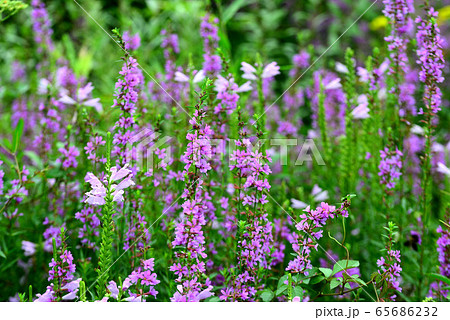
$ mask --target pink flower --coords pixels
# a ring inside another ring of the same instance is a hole
[[[279,70],[280,68],[277,64],[276,62],[272,62],[269,64],[263,69],[262,78],[270,78],[280,74]]]
[[[109,186],[111,183],[111,190],[114,202],[123,202],[124,198],[123,199],[124,189],[125,189],[135,184],[131,179],[132,177],[132,171],[127,168],[129,164],[125,164],[123,168],[117,169],[117,167],[112,167],[110,170],[111,175],[108,184]],[[104,205],[107,192],[105,185],[92,173],[88,172],[86,176],[85,181],[91,184],[92,190],[86,193],[88,197],[85,202],[92,205]],[[123,179],[119,184],[112,184],[112,182],[117,181]]]
[[[360,95],[358,98],[358,106],[354,109],[352,110],[351,115],[352,115],[354,119],[365,119],[370,117],[369,113],[370,109],[368,107],[368,100],[366,96],[364,95]]]

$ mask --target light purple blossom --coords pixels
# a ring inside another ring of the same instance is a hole
[[[124,198],[123,199],[124,189],[136,184],[132,180],[133,175],[131,170],[127,169],[128,165],[129,164],[125,164],[122,168],[113,167],[109,170],[111,175],[109,181],[105,181],[103,184],[93,173],[88,172],[84,180],[91,185],[92,190],[86,193],[87,198],[85,202],[91,205],[104,205],[107,192],[106,186],[110,186],[112,195],[115,202],[123,202]],[[118,184],[113,183],[118,181]]]

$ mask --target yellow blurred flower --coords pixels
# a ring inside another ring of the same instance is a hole
[[[377,17],[371,21],[370,25],[370,29],[375,31],[381,29],[381,28],[385,28],[388,24],[388,19],[384,16],[379,16]]]
[[[442,8],[438,11],[439,13],[437,21],[438,25],[441,25],[446,21],[450,19],[450,5]]]

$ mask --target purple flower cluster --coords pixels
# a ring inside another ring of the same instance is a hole
[[[402,269],[399,263],[401,263],[401,255],[399,250],[395,250],[389,249],[385,257],[381,257],[377,261],[377,265],[379,269],[378,274],[386,276],[385,283],[388,289],[392,289],[400,292],[403,290],[401,289],[399,279]],[[396,295],[394,294],[389,297],[391,301],[395,301]],[[380,290],[384,290],[381,287]]]
[[[391,20],[392,26],[390,35],[384,39],[389,43],[388,47],[392,61],[389,71],[390,75],[396,74],[400,71],[408,67],[408,58],[406,52],[409,39],[404,36],[413,29],[413,20],[408,16],[414,12],[414,1],[410,0],[384,0],[385,9],[383,11],[384,15]]]
[[[378,165],[379,170],[380,182],[382,185],[386,185],[386,189],[393,189],[397,183],[397,179],[402,175],[401,169],[402,169],[402,159],[403,154],[396,147],[395,151],[391,151],[387,148],[383,149],[385,150],[380,150],[380,154],[381,160],[379,166]]]
[[[112,107],[119,107],[122,112],[120,118],[116,123],[115,127],[117,131],[113,139],[114,146],[112,152],[113,156],[117,156],[121,165],[125,164],[127,160],[127,144],[129,143],[132,136],[132,130],[135,124],[134,115],[137,109],[136,105],[138,101],[139,90],[143,82],[142,74],[135,59],[129,56],[124,63],[121,71],[119,72],[121,76],[116,83],[115,88],[116,89],[114,103]]]
[[[71,281],[73,278],[73,274],[77,268],[73,262],[73,257],[70,251],[66,250],[59,256],[60,261],[53,258],[49,264],[49,268],[50,266],[48,281],[52,281],[56,279],[60,280],[64,284]]]
[[[80,154],[79,150],[75,147],[73,146],[69,146],[71,147],[64,148],[60,148],[59,151],[62,155],[62,158],[57,160],[58,163],[62,163],[62,166],[64,169],[75,168],[79,165],[76,159]]]
[[[176,225],[175,238],[172,243],[174,248],[181,247],[174,255],[179,259],[170,268],[177,277],[176,282],[178,282],[177,290],[171,300],[174,301],[197,301],[207,298],[213,294],[209,291],[213,288],[210,284],[210,280],[207,278],[204,284],[202,280],[206,271],[206,263],[202,260],[207,257],[205,245],[205,237],[202,228],[206,223],[206,215],[208,208],[206,201],[207,193],[203,189],[203,180],[197,172],[206,175],[211,168],[209,161],[212,155],[211,140],[213,132],[211,128],[207,125],[201,125],[206,113],[198,104],[190,123],[193,127],[193,132],[187,134],[186,138],[188,142],[187,149],[181,159],[185,163],[184,172],[188,177],[182,197],[185,199],[182,205],[183,210],[180,222]]]
[[[251,90],[250,82],[248,81],[241,86],[237,86],[230,74],[227,79],[218,74],[217,80],[215,82],[215,89],[218,93],[216,98],[220,101],[214,110],[214,113],[217,114],[221,112],[225,112],[230,115],[236,108],[239,97],[238,93],[247,91]]]
[[[5,194],[5,198],[14,200],[18,203],[21,203],[28,194],[28,190],[26,189],[25,184],[28,180],[28,176],[30,173],[28,169],[27,170],[25,166],[23,166],[23,168],[20,172],[19,179],[16,179],[10,180],[10,184],[9,191]],[[3,174],[0,173],[0,174],[3,178],[4,174],[3,172]],[[3,185],[3,182],[1,182],[1,185]]]
[[[75,213],[75,218],[84,224],[78,231],[78,236],[81,240],[81,244],[86,247],[94,250],[97,248],[95,240],[99,235],[99,228],[101,223],[99,218],[101,214],[100,208],[91,206],[87,206],[89,207],[84,208],[79,212]]]
[[[217,23],[218,25],[218,18],[212,18],[208,15],[203,17],[200,27],[200,34],[203,39],[204,47],[204,52],[205,52],[203,56],[204,60],[203,69],[208,76],[215,76],[221,71],[222,67],[222,62],[220,56],[215,53],[219,40]]]
[[[130,32],[126,31],[123,34],[123,38],[125,49],[125,50],[129,50],[133,51],[137,50],[140,46],[141,44],[141,40],[139,34],[137,33],[133,35]]]
[[[53,258],[49,264],[49,268],[50,266],[48,281],[54,281],[51,285],[47,286],[47,291],[43,294],[37,294],[37,298],[34,302],[46,302],[57,301],[57,299],[68,300],[72,300],[76,298],[81,278],[74,280],[74,274],[76,270],[76,266],[73,262],[73,257],[70,251],[65,246],[56,254],[58,259]],[[54,286],[56,282],[57,287]]]
[[[122,286],[122,290],[128,291],[129,298],[125,298],[126,301],[137,302],[146,301],[146,297],[151,296],[156,297],[159,292],[155,290],[154,286],[161,282],[157,278],[157,274],[153,272],[154,270],[154,258],[150,258],[141,262],[142,266],[133,271],[123,282]],[[108,287],[111,293],[111,297],[117,300],[118,296],[118,290],[117,286],[113,280]]]
[[[91,137],[89,142],[88,142],[84,148],[88,160],[92,161],[94,165],[98,163],[102,163],[102,164],[106,163],[106,159],[105,157],[98,154],[97,152],[100,146],[106,145],[106,141],[102,138],[104,137],[97,135],[92,137]]]
[[[35,0],[31,1],[32,11],[31,15],[33,23],[34,37],[35,42],[39,45],[38,52],[42,53],[45,49],[49,51],[52,51],[54,47],[51,37],[53,33],[49,16],[44,3],[39,0]]]
[[[450,232],[449,228],[443,228],[442,226],[438,226],[437,231],[440,235],[437,241],[437,246],[439,266],[439,273],[445,277],[450,278]],[[436,298],[445,298],[449,295],[449,290],[443,288],[447,286],[444,282],[438,281],[440,282],[433,283],[431,287],[433,294]],[[447,219],[447,222],[450,223],[450,219]]]
[[[441,235],[437,242],[438,248],[440,266],[439,269],[441,274],[447,277],[450,277],[450,230],[446,229],[443,229],[441,225],[437,228],[437,232]]]
[[[237,261],[241,272],[231,279],[227,287],[221,291],[220,299],[230,301],[253,301],[259,285],[259,279],[257,276],[259,269],[270,269],[271,263],[271,250],[274,241],[272,231],[272,224],[270,223],[264,210],[264,206],[268,201],[265,192],[269,191],[271,187],[267,178],[271,171],[267,162],[271,162],[271,158],[257,150],[252,150],[252,145],[249,139],[241,138],[236,143],[237,148],[232,154],[230,159],[233,163],[228,167],[236,173],[236,177],[239,181],[244,180],[243,186],[239,190],[238,200],[245,207],[245,212],[238,213],[245,216],[246,222],[246,228],[242,230],[237,245]]]
[[[418,30],[416,35],[418,48],[417,52],[418,58],[417,62],[421,68],[419,75],[419,80],[425,84],[425,89],[424,100],[427,111],[428,111],[435,115],[441,108],[441,98],[442,94],[440,89],[437,84],[444,82],[443,69],[445,65],[442,48],[443,46],[443,40],[440,35],[440,31],[436,21],[438,14],[432,6],[427,9],[427,17],[424,21],[419,15],[416,20]]]
[[[349,203],[347,200],[342,203],[340,209],[323,202],[315,210],[311,210],[310,206],[304,209],[304,213],[300,215],[300,221],[296,225],[296,229],[302,233],[294,233],[291,241],[292,247],[297,256],[294,260],[290,261],[286,270],[295,273],[301,273],[305,275],[309,274],[308,270],[312,268],[310,257],[313,248],[317,251],[318,245],[317,241],[323,237],[323,228],[329,219],[333,219],[338,216],[348,217],[348,210]]]

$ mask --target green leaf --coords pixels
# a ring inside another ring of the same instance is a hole
[[[331,290],[341,285],[341,279],[339,278],[333,278],[330,283],[330,290]]]
[[[300,297],[300,300],[303,300],[303,293],[304,291],[302,287],[298,286],[296,286],[295,288],[294,286],[293,294],[295,298],[296,296]]]
[[[220,300],[220,298],[216,296],[214,296],[210,297],[207,301],[208,302],[219,302]]]
[[[319,270],[323,273],[326,278],[329,278],[332,274],[333,271],[331,269],[327,268],[319,268]]]
[[[347,282],[353,282],[358,284],[362,286],[364,286],[367,284],[361,279],[360,279],[358,275],[348,276],[348,275],[344,273],[344,275],[343,275]]]
[[[319,275],[314,277],[313,277],[310,282],[311,285],[319,283],[324,280],[325,280],[325,277],[321,275]]]
[[[249,1],[243,0],[236,0],[238,1],[234,1],[224,10],[222,18],[224,23],[226,24],[229,20],[231,20],[238,10],[244,6],[250,3],[247,2]]]
[[[440,274],[433,273],[429,273],[431,274],[428,274],[431,278],[441,281],[449,285],[450,285],[450,279]]]
[[[260,296],[264,302],[268,302],[272,300],[274,296],[274,294],[270,289],[266,289],[265,292],[264,290]]]
[[[339,272],[344,270],[354,268],[359,266],[359,261],[351,260],[340,260],[334,265],[332,275],[334,275]]]
[[[288,285],[284,283],[288,280],[288,275],[284,275],[278,280],[278,284],[276,294],[277,296],[283,294],[283,292],[285,292],[288,287]]]
[[[20,118],[13,133],[13,144],[12,142],[13,150],[12,150],[15,154],[17,150],[19,145],[20,139],[22,135],[24,126],[24,122],[22,118]]]
[[[289,285],[284,284],[281,286],[279,286],[276,292],[277,297],[278,296],[282,294],[287,290],[288,286]]]

